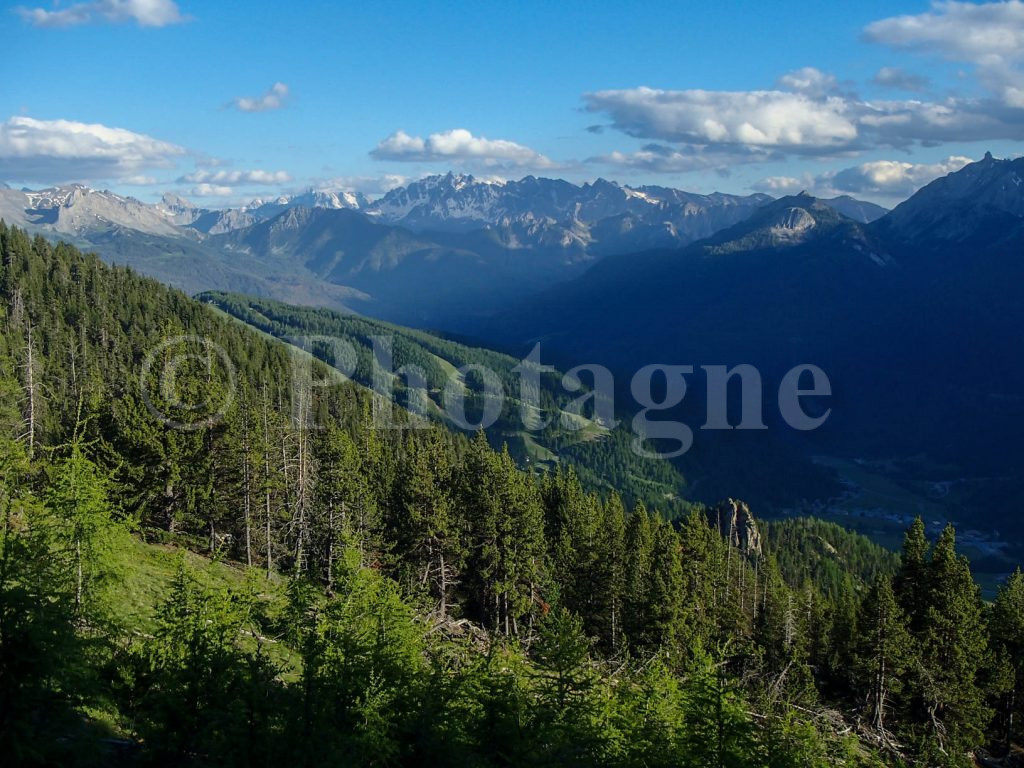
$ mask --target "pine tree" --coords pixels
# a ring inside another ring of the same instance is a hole
[[[913,643],[906,625],[906,618],[897,604],[890,580],[885,576],[879,576],[861,604],[857,621],[858,632],[851,671],[859,692],[863,695],[865,715],[884,743],[894,745],[890,732],[894,727],[888,715],[893,711],[898,717],[904,712],[900,697],[903,687],[903,677],[913,664]]]
[[[928,567],[929,545],[923,520],[917,516],[905,535],[900,569],[894,585],[896,596],[909,621],[911,630],[916,634],[920,632],[926,617],[928,594]]]
[[[936,543],[927,568],[927,606],[918,640],[921,648],[917,695],[921,706],[927,742],[940,753],[949,755],[954,762],[981,742],[992,713],[985,707],[981,676],[989,653],[979,590],[972,577],[968,561],[955,550],[955,530],[948,525]]]
[[[651,600],[651,584],[654,541],[651,518],[644,505],[638,501],[628,522],[627,535],[626,596],[623,613],[625,631],[630,645],[639,648],[645,648],[655,642],[651,628],[652,605]]]
[[[109,478],[85,453],[86,446],[82,438],[83,422],[79,419],[69,444],[63,447],[66,456],[56,461],[50,472],[46,500],[63,524],[75,581],[74,602],[76,609],[82,610],[87,597],[92,597],[92,587],[102,575],[109,575],[112,568],[111,557],[121,543],[123,528],[113,517],[108,497]]]
[[[684,765],[705,768],[744,768],[752,764],[753,740],[753,728],[747,713],[747,708],[736,681],[729,677],[721,661],[716,662],[709,654],[697,648],[685,681],[686,713],[686,729],[682,735],[685,757]]]
[[[536,669],[538,702],[535,720],[543,746],[539,762],[551,765],[590,765],[599,752],[597,748],[598,736],[592,728],[597,706],[596,693],[598,678],[590,659],[591,644],[585,633],[582,621],[563,608],[556,608],[541,623],[538,637],[531,650]]]
[[[617,493],[612,495],[604,506],[603,526],[599,559],[601,580],[597,588],[601,606],[603,647],[608,651],[614,651],[619,648],[623,634],[623,607],[625,599],[627,558],[626,545],[626,518],[624,506]]]
[[[539,493],[532,479],[518,470],[506,448],[496,456],[489,448],[482,431],[474,439],[466,456],[459,483],[461,504],[469,524],[469,605],[484,624],[503,634],[519,634],[521,620],[526,619],[531,628],[538,613],[545,613],[550,606],[543,596],[548,583],[544,529],[544,511]]]
[[[1004,739],[1007,750],[1020,731],[1020,724],[1024,719],[1024,574],[1019,567],[999,589],[993,606],[990,624],[993,643],[1003,653],[1011,668],[1012,676],[1009,689],[1002,698],[1001,715],[1004,728]]]
[[[379,547],[380,528],[376,500],[368,484],[357,445],[347,432],[332,424],[321,432],[315,446],[316,459],[320,468],[316,492],[318,556],[322,564],[322,577],[329,591],[333,590],[335,565],[345,549],[351,548],[358,553],[360,566],[366,566]]]
[[[51,748],[64,738],[70,699],[79,694],[76,678],[81,670],[83,643],[75,631],[75,582],[69,576],[66,559],[53,556],[64,544],[58,536],[62,527],[29,489],[29,464],[26,446],[3,433],[0,437],[0,754],[13,763],[34,759],[38,764],[69,763],[73,754],[51,754]],[[0,390],[5,389],[7,382],[0,379]]]
[[[420,585],[428,587],[437,605],[438,616],[443,620],[447,617],[452,591],[457,583],[466,557],[461,524],[455,514],[448,489],[452,486],[452,463],[448,447],[439,433],[432,431],[428,440],[418,441],[409,438],[406,443],[406,462],[398,482],[398,517],[393,526],[394,535],[401,542],[403,556],[413,571],[413,577]]]
[[[519,634],[522,621],[526,619],[531,630],[536,617],[549,609],[542,596],[549,582],[547,570],[547,552],[544,539],[543,508],[540,496],[532,477],[520,472],[505,445],[497,460],[500,516],[497,521],[497,538],[495,579],[493,586],[500,609],[500,624],[504,626],[505,634]]]
[[[648,592],[648,624],[647,633],[655,644],[670,651],[676,650],[678,643],[690,630],[683,622],[685,603],[684,585],[685,581],[680,556],[680,541],[671,524],[658,522],[653,524],[653,541],[650,580]]]
[[[574,469],[570,466],[566,473],[558,472],[548,478],[543,490],[544,496],[547,537],[552,546],[550,551],[553,576],[562,588],[561,603],[582,617],[588,634],[597,635],[602,622],[600,598],[593,587],[600,582],[603,565],[600,561],[602,550],[603,515],[600,502],[596,496],[585,493]]]

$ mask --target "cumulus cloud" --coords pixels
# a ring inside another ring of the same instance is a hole
[[[117,182],[122,185],[131,186],[154,186],[160,183],[158,179],[152,176],[144,175],[131,175],[133,176],[124,177],[117,179]]]
[[[864,28],[863,39],[899,50],[973,64],[983,88],[970,95],[869,99],[841,87],[834,76],[810,66],[781,75],[774,89],[738,91],[672,90],[641,87],[583,93],[584,108],[605,118],[599,125],[663,146],[655,151],[652,144],[638,151],[610,153],[594,160],[627,167],[675,172],[761,160],[779,161],[798,156],[823,158],[848,157],[864,151],[936,146],[946,142],[1019,141],[1024,132],[1024,0],[974,4],[952,0],[934,3],[927,13],[881,19]],[[929,90],[928,78],[892,66],[881,68],[872,79],[875,85],[912,94]],[[704,162],[710,154],[719,159]]]
[[[864,30],[863,35],[866,40],[896,49],[940,56],[948,60],[973,64],[982,83],[988,88],[1008,107],[1024,109],[1024,72],[1021,67],[1024,62],[1024,1],[1008,0],[1004,2],[975,3],[961,2],[933,2],[931,10],[921,14],[891,17],[871,23]]]
[[[315,181],[314,185],[316,189],[335,191],[347,191],[359,193],[372,197],[384,194],[392,189],[406,185],[412,181],[411,177],[399,174],[386,174],[378,176],[344,176],[321,179]]]
[[[764,151],[756,150],[722,153],[687,145],[677,147],[655,143],[645,144],[640,150],[629,152],[613,151],[607,154],[589,158],[586,162],[597,163],[622,168],[657,173],[682,173],[700,170],[721,170],[727,166],[748,162],[761,162],[771,159],[771,154]]]
[[[635,137],[699,145],[807,148],[842,148],[857,139],[857,127],[850,114],[846,100],[836,97],[814,98],[802,93],[778,91],[721,92],[700,90],[672,91],[641,87],[633,89],[602,91],[584,94],[587,110],[608,114],[615,128]]]
[[[137,175],[145,168],[172,167],[176,159],[186,154],[186,150],[174,144],[124,129],[67,120],[41,120],[24,116],[14,116],[0,124],[0,177],[22,181],[42,182],[85,181],[128,177]]]
[[[805,67],[788,73],[779,78],[779,85],[784,89],[813,96],[820,96],[837,90],[837,81],[834,76],[812,67]]]
[[[259,112],[279,109],[284,106],[289,94],[289,87],[281,82],[276,82],[261,96],[254,98],[239,97],[232,102],[236,108],[245,112]]]
[[[934,163],[916,163],[886,160],[868,162],[827,175],[822,181],[838,191],[854,194],[864,194],[891,197],[906,197],[937,178],[959,170],[972,161],[969,157],[951,156],[944,160]]]
[[[831,170],[816,175],[805,173],[799,177],[787,176],[771,176],[760,180],[751,185],[751,189],[779,196],[790,195],[806,190],[820,197],[831,197],[843,194],[872,198],[891,202],[904,199],[935,179],[959,170],[972,161],[969,157],[951,156],[943,160],[931,163],[914,163],[905,161],[885,160],[871,161],[838,170]]]
[[[220,170],[216,171],[198,170],[178,178],[178,183],[212,184],[227,187],[249,185],[269,185],[284,184],[289,182],[293,179],[286,171],[246,170]]]
[[[743,157],[755,153],[772,153],[775,160],[790,155],[836,156],[874,148],[932,145],[946,141],[1018,139],[1024,126],[1024,113],[989,100],[949,98],[941,101],[911,99],[866,101],[853,95],[827,94],[775,90],[734,92],[693,90],[674,91],[643,88],[603,91],[583,95],[587,110],[607,114],[614,128],[636,138],[650,139]]]
[[[806,175],[800,178],[788,176],[773,176],[762,179],[752,185],[751,188],[757,191],[783,196],[797,193],[803,190],[807,190],[816,186],[813,177]]]
[[[370,154],[374,159],[407,162],[426,162],[439,161],[480,165],[491,168],[498,167],[521,167],[550,168],[555,166],[550,159],[530,148],[512,141],[473,136],[467,129],[455,129],[431,134],[425,138],[410,135],[400,130],[380,142]]]
[[[189,18],[183,15],[174,0],[96,0],[92,2],[74,3],[65,7],[55,2],[52,10],[40,7],[20,7],[15,10],[23,19],[34,26],[41,27],[61,27],[74,26],[92,23],[123,23],[132,22],[144,27],[161,27],[184,22]]]
[[[877,85],[898,90],[917,92],[926,90],[930,84],[929,78],[908,72],[898,67],[881,67],[871,80]]]
[[[234,194],[234,188],[230,186],[205,183],[201,183],[191,189],[190,195],[196,197],[226,197]]]

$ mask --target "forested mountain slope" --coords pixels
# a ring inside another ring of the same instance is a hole
[[[550,367],[541,370],[542,361],[535,362],[532,376],[522,369],[532,363],[484,348],[469,346],[429,332],[407,328],[333,310],[294,306],[244,295],[207,292],[196,297],[277,338],[305,348],[323,362],[343,369],[355,381],[370,389],[374,386],[374,338],[381,340],[378,355],[390,355],[389,373],[400,372],[411,366],[423,374],[430,415],[450,427],[467,431],[467,423],[455,422],[446,407],[445,391],[465,397],[465,421],[476,424],[484,418],[486,385],[475,368],[479,366],[494,374],[503,394],[500,413],[486,431],[492,447],[505,445],[519,466],[551,472],[559,462],[572,463],[586,487],[606,493],[617,490],[631,504],[635,499],[659,508],[667,518],[680,518],[686,513],[684,476],[669,462],[641,456],[633,450],[628,414],[615,414],[613,401],[596,406],[587,384],[575,378],[569,384],[580,383],[580,390],[568,389],[562,373]],[[409,404],[409,376],[400,374],[387,382],[399,404]],[[618,425],[602,424],[601,416],[608,413]],[[347,359],[348,348],[355,352],[355,361]]]
[[[617,495],[588,495],[571,469],[538,479],[519,470],[509,454],[434,426],[414,430],[403,412],[378,401],[392,428],[381,430],[372,398],[355,384],[301,387],[287,348],[171,289],[11,228],[0,227],[0,384],[5,392],[0,457],[0,749],[17,764],[414,765],[830,766],[891,764],[907,756],[932,764],[967,765],[970,749],[1005,747],[1024,671],[1024,577],[1014,576],[990,608],[983,604],[950,528],[932,546],[919,523],[910,530],[896,580],[882,576],[868,587],[851,578],[837,597],[811,583],[787,585],[774,558],[740,546],[702,511],[672,526],[641,506],[627,512]],[[169,575],[150,547],[140,555],[130,532],[234,562],[246,576],[196,577],[188,565]],[[165,596],[149,587],[171,583]]]

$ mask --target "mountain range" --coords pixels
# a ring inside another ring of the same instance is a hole
[[[0,218],[55,238],[63,238],[191,292],[214,289],[255,293],[297,303],[313,303],[363,312],[399,322],[448,325],[507,306],[552,284],[575,277],[605,256],[651,248],[680,247],[738,223],[772,199],[765,195],[700,195],[663,187],[629,187],[601,179],[584,185],[529,176],[521,180],[497,183],[451,173],[421,179],[372,201],[354,192],[316,189],[224,210],[203,208],[170,193],[155,205],[78,185],[36,191],[0,189]],[[836,198],[827,204],[861,220],[877,218],[885,209],[850,198]]]

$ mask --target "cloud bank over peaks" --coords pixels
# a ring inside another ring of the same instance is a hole
[[[275,185],[289,183],[292,179],[291,175],[284,171],[246,170],[220,170],[216,171],[198,170],[178,178],[178,183],[214,184],[229,187],[251,185]]]
[[[934,163],[914,163],[902,161],[883,160],[868,162],[839,171],[829,177],[828,182],[834,189],[851,194],[878,195],[893,198],[907,198],[919,189],[937,178],[959,170],[971,162],[971,158],[960,156],[950,156],[944,160]]]
[[[24,116],[12,116],[0,125],[0,178],[19,181],[50,183],[72,181],[89,181],[137,177],[143,169],[172,167],[177,160],[188,154],[186,148],[139,133],[95,123],[85,123],[69,120],[42,120]]]
[[[764,150],[782,148],[797,151],[804,149],[841,149],[855,142],[859,133],[846,101],[838,96],[813,96],[803,93],[776,90],[736,92],[696,90],[665,90],[640,87],[631,89],[600,91],[584,95],[586,110],[609,116],[614,128],[633,137],[712,147],[746,147]]]
[[[468,130],[460,128],[431,134],[425,138],[410,135],[400,129],[383,140],[369,153],[375,160],[405,162],[442,162],[494,169],[509,168],[525,168],[550,169],[557,166],[549,158],[524,145],[504,139],[490,139],[480,136],[475,136]]]
[[[960,170],[973,160],[964,156],[950,156],[942,160],[930,163],[916,163],[892,160],[879,160],[866,162],[839,170],[827,171],[816,175],[807,173],[799,177],[787,176],[771,176],[762,179],[752,185],[752,189],[779,196],[793,194],[805,190],[820,197],[828,197],[845,194],[875,198],[891,202],[901,201],[935,179]]]
[[[606,154],[602,159],[613,163],[670,172],[721,164],[779,161],[794,157],[835,158],[869,150],[937,145],[946,142],[1017,140],[1024,134],[1024,112],[987,99],[951,97],[943,100],[903,99],[865,100],[856,95],[822,90],[830,86],[828,78],[790,74],[783,81],[802,90],[722,91],[653,89],[646,87],[585,93],[585,109],[610,117],[611,127],[629,136],[666,145],[654,152],[652,143],[639,152]],[[715,157],[715,163],[701,163],[701,156]]]

